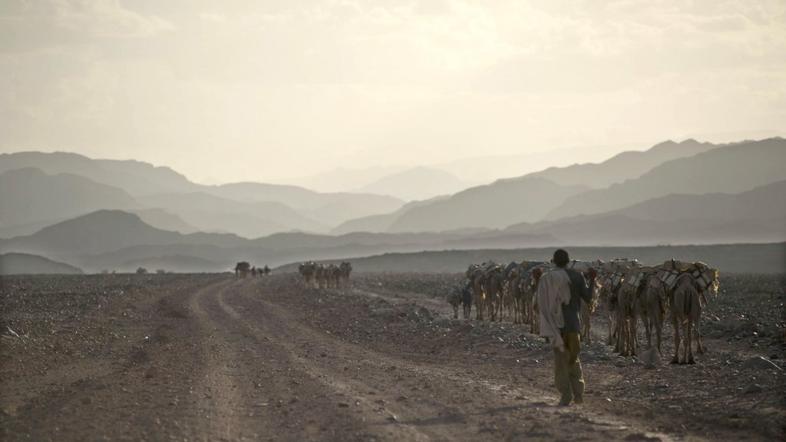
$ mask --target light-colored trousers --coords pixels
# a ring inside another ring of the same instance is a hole
[[[581,363],[579,359],[580,345],[580,340],[579,333],[565,332],[562,335],[566,350],[562,351],[554,348],[555,358],[555,385],[561,395],[561,403],[567,404],[574,398],[580,403],[583,399],[583,395],[585,384],[582,373]]]

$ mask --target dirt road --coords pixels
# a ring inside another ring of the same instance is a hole
[[[435,320],[441,307],[429,299],[387,294],[362,288],[343,291],[320,291],[302,288],[293,276],[283,275],[265,279],[237,279],[222,274],[164,281],[152,289],[143,284],[124,299],[83,307],[83,312],[66,319],[58,315],[40,330],[31,324],[26,338],[3,339],[2,390],[0,422],[3,440],[536,440],[568,439],[599,440],[711,439],[767,436],[732,426],[702,425],[691,427],[671,418],[679,409],[653,411],[653,402],[617,403],[591,385],[584,407],[559,408],[551,385],[549,349],[533,341],[531,350],[506,349],[493,330],[447,319]],[[71,346],[59,342],[60,330],[87,327],[85,339]]]

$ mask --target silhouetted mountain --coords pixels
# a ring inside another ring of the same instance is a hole
[[[719,220],[731,222],[738,221],[757,221],[780,220],[786,219],[786,179],[762,186],[737,194],[711,193],[699,195],[675,194],[653,199],[613,212],[641,220],[666,221],[701,220]],[[786,233],[786,222],[780,225]]]
[[[372,167],[354,168],[341,167],[327,171],[312,175],[280,180],[276,180],[279,183],[303,187],[310,189],[318,189],[323,192],[345,192],[359,188],[378,179],[380,177],[401,172],[408,168],[401,166],[370,166]]]
[[[636,177],[665,161],[689,156],[715,148],[713,144],[687,140],[680,143],[669,141],[654,146],[646,151],[626,151],[600,163],[577,164],[565,167],[554,167],[515,178],[499,180],[489,185],[473,187],[454,195],[446,201],[431,201],[414,211],[405,205],[396,212],[351,220],[335,228],[333,232],[342,233],[353,231],[394,231],[423,230],[434,231],[464,227],[502,227],[512,219],[531,222],[536,221],[550,210],[561,204],[564,199],[576,193],[577,186],[598,187]],[[561,159],[557,152],[539,155],[535,154],[524,157],[532,159],[556,161]],[[543,180],[557,184],[563,190],[547,190]],[[440,226],[437,220],[444,220],[445,224]]]
[[[565,167],[553,167],[529,175],[545,178],[563,185],[583,185],[594,188],[606,187],[612,184],[639,177],[646,172],[663,163],[674,159],[687,157],[713,149],[719,146],[707,142],[701,143],[693,139],[689,139],[678,143],[667,141],[656,145],[645,151],[626,151],[600,163],[577,164]]]
[[[136,161],[101,160],[70,153],[19,152],[10,154],[0,154],[0,172],[29,167],[36,167],[50,174],[67,173],[81,176],[98,183],[116,187],[124,190],[134,197],[145,197],[164,194],[206,193],[226,199],[242,202],[262,202],[283,204],[298,211],[301,217],[292,217],[290,211],[280,206],[276,209],[268,208],[271,212],[261,216],[257,211],[251,214],[242,210],[236,223],[219,223],[214,216],[209,224],[216,230],[230,231],[239,227],[245,235],[255,236],[268,233],[273,229],[288,231],[294,229],[323,230],[352,218],[390,212],[399,208],[404,202],[394,197],[368,194],[342,193],[322,193],[295,186],[254,183],[236,183],[217,186],[206,186],[190,182],[187,178],[166,167],[155,167],[147,163]],[[93,208],[111,209],[120,207],[112,205]],[[264,226],[257,229],[249,228],[254,223]],[[187,219],[192,224],[199,224]]]
[[[115,160],[93,159],[78,154],[63,152],[46,153],[40,152],[17,152],[19,153],[0,154],[0,173],[10,170],[31,167],[38,168],[49,174],[67,173],[81,176],[96,182],[120,188],[134,196],[157,193],[198,191],[199,185],[190,182],[187,178],[167,167],[157,167],[148,163],[132,160]]]
[[[229,247],[244,244],[245,240],[234,235],[222,234],[193,233],[188,235],[157,229],[143,222],[137,215],[117,210],[101,210],[47,227],[31,235],[0,241],[0,246],[4,250],[33,253],[42,253],[50,256],[61,255],[74,255],[100,253],[141,245],[199,244],[225,246]]]
[[[388,231],[396,220],[404,213],[409,210],[416,207],[426,206],[432,203],[449,198],[449,196],[439,196],[423,201],[414,201],[406,204],[394,212],[357,218],[346,221],[331,230],[330,234],[339,235],[347,234],[353,232],[375,232],[379,233]]]
[[[485,246],[526,246],[552,244],[557,240],[550,235],[492,231],[474,232],[394,234],[356,233],[338,236],[297,233],[282,233],[254,240],[250,240],[231,235],[196,233],[187,235],[157,229],[146,224],[136,215],[119,211],[99,211],[45,228],[32,235],[0,241],[0,249],[9,251],[41,254],[76,264],[91,271],[108,270],[126,270],[141,263],[147,263],[146,267],[163,266],[164,258],[170,262],[170,269],[186,270],[223,270],[238,260],[248,260],[253,263],[274,265],[293,260],[320,258],[337,258],[390,251],[410,251],[451,248],[473,248]],[[204,265],[188,267],[189,258]]]
[[[730,193],[738,193],[780,180],[784,178],[783,166],[786,162],[786,140],[779,138],[740,143],[721,147],[690,157],[672,160],[656,167],[638,178],[615,184],[605,189],[592,190],[568,198],[558,207],[548,213],[547,219],[555,219],[584,214],[604,213],[650,199],[674,193],[697,194],[717,192]]]
[[[497,155],[478,155],[466,158],[461,158],[432,165],[435,167],[453,174],[463,180],[468,180],[477,184],[487,183],[502,178],[508,178],[519,177],[544,170],[550,167],[566,167],[576,163],[597,162],[607,159],[621,150],[637,147],[633,145],[627,144],[623,145],[603,145],[575,147],[556,149],[546,147],[546,150],[524,153]]]
[[[131,196],[121,189],[97,183],[81,176],[66,174],[48,175],[36,168],[25,168],[3,172],[0,176],[0,226],[4,227],[51,223],[104,208],[135,208],[136,204]]]
[[[260,183],[235,183],[218,186],[207,187],[206,192],[229,199],[260,202],[265,201],[285,204],[297,210],[304,216],[316,221],[323,228],[307,230],[324,230],[326,226],[333,226],[353,218],[390,212],[395,210],[402,206],[405,202],[393,197],[380,195],[357,193],[321,193],[294,186],[266,184]]]
[[[355,190],[359,192],[393,196],[408,201],[423,200],[437,196],[452,194],[469,187],[466,183],[454,175],[442,170],[425,167],[417,167],[385,176]]]
[[[434,202],[425,206],[415,207],[405,212],[394,221],[389,230],[395,232],[444,231],[472,227],[499,228],[510,224],[511,219],[519,222],[537,220],[570,196],[580,193],[587,187],[577,186],[561,186],[545,179],[532,177],[499,180],[489,185],[474,187],[458,193],[446,199]]]
[[[296,230],[313,231],[325,231],[326,227],[302,215],[293,209],[281,203],[265,201],[253,202],[240,202],[201,192],[194,193],[153,195],[139,198],[140,202],[149,207],[162,207],[175,214],[201,231],[212,232],[229,232],[250,238],[255,238],[277,232]]]
[[[143,209],[131,211],[131,213],[138,215],[142,221],[151,226],[163,230],[172,231],[186,234],[197,232],[199,229],[183,220],[180,216],[163,209],[155,208],[150,209]]]
[[[521,224],[510,226],[506,231],[534,234],[550,233],[571,245],[636,245],[694,243],[706,243],[778,242],[786,240],[786,180],[738,194],[670,195],[650,200],[625,208],[601,214],[586,215],[532,224]]]
[[[0,254],[0,275],[29,274],[79,274],[83,273],[81,269],[67,264],[51,260],[42,256],[20,253],[8,253],[6,254]]]

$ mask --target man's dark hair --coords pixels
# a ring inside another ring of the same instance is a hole
[[[558,267],[563,268],[568,264],[570,259],[567,251],[563,249],[559,249],[554,252],[553,259],[553,263]]]

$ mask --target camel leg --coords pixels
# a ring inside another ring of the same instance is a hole
[[[705,349],[702,343],[700,328],[700,317],[696,320],[695,325],[695,329],[697,345],[697,350],[695,351],[699,354],[704,354],[705,350]]]
[[[685,347],[686,359],[686,364],[696,364],[693,356],[692,347],[692,337],[693,321],[690,319],[688,319],[687,324],[686,334],[687,340]]]
[[[638,336],[636,336],[636,330],[639,320],[639,319],[634,311],[632,319],[630,321],[630,356],[636,356],[636,345],[638,342]]]
[[[617,340],[618,342],[617,348],[620,355],[624,356],[628,356],[627,349],[628,351],[627,344],[627,324],[624,320],[620,320],[618,327],[619,327]]]
[[[679,364],[679,349],[680,339],[679,332],[680,324],[674,317],[672,321],[674,332],[674,356],[671,362],[673,364]]]
[[[662,330],[662,326],[663,322],[661,317],[657,317],[655,325],[654,323],[655,328],[657,347],[658,349],[658,353],[661,354],[661,348]]]
[[[619,312],[615,312],[615,321],[614,328],[615,332],[614,339],[615,346],[614,350],[616,353],[620,353],[622,349],[620,344],[621,344],[620,340],[621,336],[621,327],[622,329],[621,318]]]

